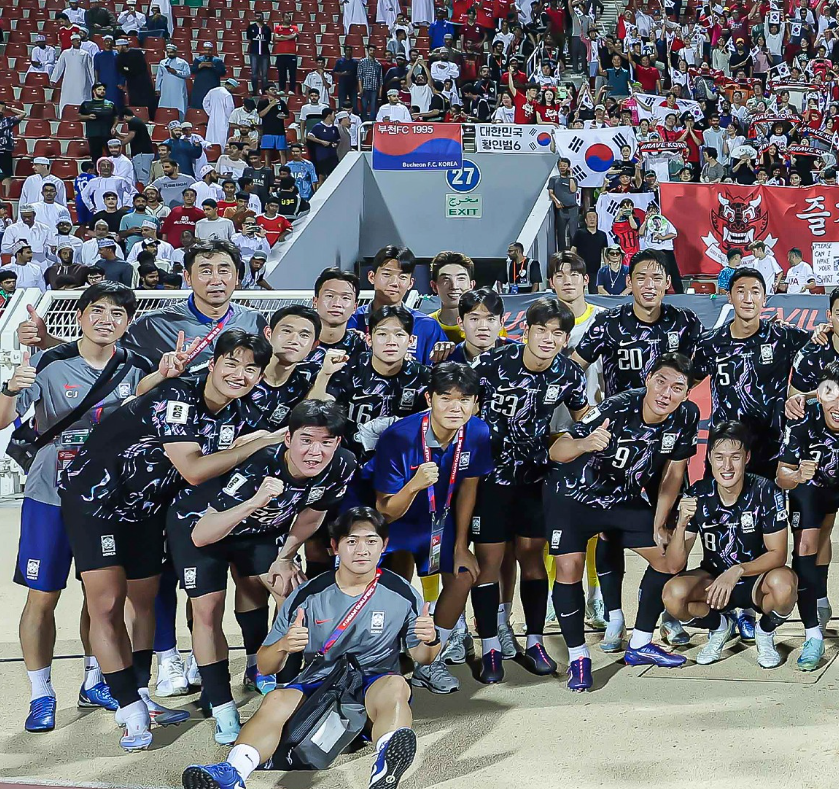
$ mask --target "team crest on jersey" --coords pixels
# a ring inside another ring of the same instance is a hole
[[[196,588],[197,574],[197,567],[184,567],[184,589],[192,589]]]
[[[122,399],[129,397],[132,393],[132,388],[130,383],[123,382],[119,384],[118,389],[118,397]]]
[[[799,528],[800,524],[801,517],[801,513],[797,511],[793,511],[791,514],[791,524],[793,529]]]
[[[551,549],[558,549],[560,545],[562,530],[553,530],[551,537]]]
[[[371,615],[371,621],[370,630],[371,634],[380,634],[384,631],[385,617],[385,612],[381,611],[374,611]]]
[[[36,559],[30,559],[27,561],[26,572],[26,578],[30,580],[37,580],[39,575],[40,564],[40,560]]]
[[[116,545],[114,535],[102,535],[100,539],[101,547],[101,553],[103,557],[116,556]]]
[[[458,469],[463,470],[468,468],[470,462],[471,452],[462,452],[459,460]]]
[[[246,476],[240,473],[235,473],[229,480],[227,485],[223,488],[223,492],[232,496],[238,491],[247,480]]]
[[[188,422],[190,404],[177,401],[168,401],[167,403],[165,419],[167,423],[184,425]]]
[[[407,388],[402,391],[400,402],[400,408],[409,408],[413,407],[417,390],[415,389]]]
[[[668,350],[672,352],[678,350],[680,341],[680,336],[678,332],[668,332],[667,334]]]
[[[227,449],[232,445],[235,438],[235,427],[232,425],[224,425],[220,427],[219,442],[219,450]]]
[[[550,384],[547,388],[544,400],[546,404],[551,404],[556,402],[559,397],[560,391],[560,386],[556,384]]]
[[[325,491],[325,487],[321,486],[317,486],[312,488],[309,493],[306,501],[306,505],[311,504],[319,500],[323,497]]]
[[[662,452],[669,452],[673,450],[675,446],[678,434],[674,433],[665,433],[662,438],[662,442],[661,449]]]
[[[471,533],[474,535],[479,535],[481,528],[481,518],[478,516],[474,516],[471,521]]]
[[[408,353],[415,353],[417,349],[418,339],[417,335],[411,335],[409,342],[408,349]]]
[[[269,417],[269,422],[273,424],[281,424],[288,414],[291,408],[285,405],[279,405]]]
[[[599,417],[601,412],[600,413],[599,408],[595,407],[588,411],[582,419],[581,422],[584,424],[590,423]]]
[[[762,364],[769,364],[773,362],[774,356],[773,349],[771,344],[764,344],[760,346],[760,360]]]
[[[753,514],[750,512],[745,512],[741,514],[741,530],[745,533],[751,533],[755,531],[755,527]]]

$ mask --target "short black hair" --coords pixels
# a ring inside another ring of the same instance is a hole
[[[399,247],[395,245],[387,245],[379,250],[374,257],[372,263],[372,269],[374,273],[385,264],[388,260],[395,260],[399,263],[402,273],[413,274],[416,264],[416,259],[412,251],[406,247]]]
[[[16,272],[10,269],[0,269],[0,282],[11,279],[17,280],[18,276]],[[839,288],[836,290],[839,291]]]
[[[360,283],[358,277],[353,273],[349,271],[345,271],[337,267],[328,267],[320,273],[315,282],[314,289],[314,293],[316,297],[320,295],[320,291],[326,282],[332,280],[337,280],[349,283],[353,288],[357,299],[360,293]]]
[[[766,284],[763,276],[761,272],[755,268],[741,266],[736,269],[729,282],[728,292],[733,291],[735,284],[742,279],[749,278],[759,280],[765,295],[766,291]]]
[[[715,159],[718,157],[718,152],[716,148],[711,146],[706,146],[704,151],[710,158]]]
[[[209,207],[217,209],[218,205],[217,201],[211,198],[207,198],[201,202],[202,207]]]
[[[111,305],[122,307],[126,310],[129,320],[134,316],[137,308],[137,302],[135,293],[130,287],[118,282],[106,280],[89,287],[83,292],[78,301],[76,307],[80,313],[84,313],[85,309],[95,302],[102,300],[108,301]]]
[[[830,381],[839,384],[839,361],[833,360],[825,366],[819,379],[819,383],[826,381]]]
[[[839,298],[839,287],[835,287],[831,292],[829,296],[829,308],[832,312],[834,304]]]
[[[347,419],[344,407],[334,401],[309,399],[301,402],[292,409],[289,418],[289,432],[292,436],[297,430],[306,427],[325,427],[331,436],[341,437],[346,429]]]
[[[429,395],[438,394],[446,394],[456,390],[464,395],[477,397],[480,393],[480,379],[475,369],[468,365],[456,362],[447,361],[433,366],[428,391]]]
[[[318,314],[312,307],[302,304],[291,304],[280,308],[273,313],[268,324],[272,332],[282,319],[288,316],[295,316],[303,318],[311,322],[315,330],[315,334],[316,340],[319,336],[321,331],[321,320]]]
[[[150,274],[154,272],[159,272],[159,270],[153,262],[140,262],[138,269],[138,273],[140,277]],[[141,257],[145,253],[141,253]],[[139,255],[138,258],[139,261]]]
[[[483,305],[492,315],[500,317],[503,316],[504,308],[503,299],[495,290],[488,286],[484,286],[473,290],[468,291],[461,296],[459,301],[458,308],[459,315],[461,319],[477,307]]]
[[[726,252],[727,260],[731,262],[732,258],[738,255],[742,257],[744,254],[743,250],[737,247],[732,247]]]
[[[441,268],[447,265],[458,265],[464,268],[472,281],[474,278],[474,263],[471,258],[462,253],[453,251],[440,251],[433,259],[431,265],[431,281],[437,281]]]
[[[388,524],[382,515],[375,509],[363,506],[349,508],[328,525],[329,538],[337,543],[350,535],[354,526],[359,523],[369,523],[374,529],[376,533],[383,541],[387,539],[389,534]]]
[[[546,325],[550,320],[558,319],[562,331],[569,335],[575,325],[574,315],[568,306],[554,298],[546,297],[540,297],[531,303],[526,312],[526,322],[528,327],[536,325]]]
[[[154,253],[145,250],[138,254],[137,261],[139,265],[139,273],[142,274],[142,267],[150,265],[154,266],[155,257]]]
[[[552,279],[562,268],[566,263],[570,268],[572,273],[587,275],[587,270],[585,262],[578,254],[568,251],[553,253],[548,262],[548,279]]]
[[[371,333],[374,331],[378,324],[389,318],[397,318],[405,330],[410,334],[413,332],[414,322],[414,316],[404,305],[399,304],[392,306],[384,306],[379,308],[370,314],[368,320],[368,326]]]
[[[184,255],[183,265],[186,272],[190,272],[195,260],[199,257],[208,257],[215,254],[224,254],[228,255],[236,268],[240,280],[243,276],[244,272],[240,250],[236,245],[228,241],[219,239],[213,239],[211,240],[204,240],[196,242]]]
[[[729,440],[740,444],[745,451],[749,451],[751,444],[751,437],[749,431],[744,424],[738,421],[730,420],[732,421],[724,421],[710,428],[707,443],[707,448],[708,452],[712,451],[715,444],[721,441]]]
[[[631,277],[635,269],[641,264],[651,262],[657,265],[667,276],[668,272],[664,258],[658,250],[651,249],[647,249],[634,253],[631,258],[629,265],[628,276]]]
[[[230,329],[221,333],[215,345],[213,356],[215,363],[222,357],[232,355],[239,347],[253,352],[254,361],[264,372],[273,357],[273,352],[269,342],[261,334],[252,334],[240,329]]]
[[[171,273],[163,273],[160,279],[160,284],[165,285],[172,285],[178,288],[183,288],[183,283],[182,278],[179,274]]]
[[[89,266],[85,272],[86,277],[92,274],[99,274],[103,276],[105,275],[105,270],[101,267],[97,265]]]
[[[691,361],[686,355],[675,352],[668,352],[658,357],[653,363],[647,375],[647,378],[663,368],[668,368],[672,369],[686,377],[688,388],[693,387],[694,377],[693,367]]]

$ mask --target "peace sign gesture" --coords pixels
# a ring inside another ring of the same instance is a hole
[[[187,349],[182,350],[185,342],[185,332],[179,331],[174,351],[163,354],[158,369],[159,374],[165,379],[178,377],[183,373],[187,365],[191,359],[193,353],[200,343],[200,338],[195,338]]]

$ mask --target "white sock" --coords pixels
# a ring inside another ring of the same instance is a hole
[[[623,630],[625,623],[624,615],[622,609],[616,609],[608,611],[608,621],[606,633],[612,636],[616,636]]]
[[[138,694],[141,700],[146,706],[148,709],[148,705],[152,704],[148,687],[138,688]]]
[[[84,685],[84,689],[88,690],[103,682],[103,678],[101,672],[97,659],[92,656],[84,656],[84,663],[85,672]]]
[[[150,722],[148,709],[145,703],[145,699],[142,698],[138,701],[134,702],[125,707],[119,709],[122,713],[122,718],[125,722],[127,727],[140,728],[148,728]],[[142,724],[143,720],[146,723]]]
[[[491,650],[495,650],[501,653],[502,649],[501,644],[499,639],[496,635],[496,637],[482,639],[482,654],[484,655],[488,654]]]
[[[46,696],[55,697],[56,694],[51,683],[51,665],[44,668],[33,671],[27,671],[31,685],[31,701]]]
[[[814,639],[822,641],[823,639],[823,635],[820,627],[816,626],[811,628],[805,628],[805,641],[807,640]]]
[[[776,631],[764,631],[760,624],[760,619],[758,619],[755,625],[756,633],[762,635],[771,635]]]
[[[512,603],[500,603],[498,610],[498,615],[497,619],[498,625],[505,625],[509,624]]]
[[[179,655],[178,649],[176,647],[171,649],[156,653],[158,662],[158,666],[162,661],[169,659],[173,659]]]
[[[454,629],[461,631],[468,632],[468,626],[464,612],[460,616]]]
[[[720,625],[715,630],[709,631],[713,633],[726,631],[730,622],[728,618],[724,613],[720,617]]]
[[[259,752],[253,746],[245,744],[237,744],[231,750],[226,761],[237,770],[243,780],[247,780],[250,774],[258,767],[261,762]]]
[[[254,654],[247,654],[246,656],[247,664],[246,662],[247,668],[250,668],[257,665],[257,656],[254,652]]]
[[[602,600],[602,594],[600,586],[598,585],[589,587],[587,593],[587,601],[592,602]]]
[[[441,643],[441,650],[445,646],[449,639],[453,631],[452,629],[443,628],[438,626],[437,629]]]
[[[590,654],[587,646],[585,644],[578,647],[568,647],[569,663],[571,663],[581,658],[589,658]]]
[[[636,627],[633,631],[629,646],[633,649],[638,649],[648,644],[652,641],[652,632],[639,631]]]
[[[212,714],[213,718],[218,717],[218,714],[226,711],[231,709],[235,709],[235,701],[230,701],[212,708]]]
[[[828,597],[821,597],[823,598],[818,598],[817,603],[817,607],[823,608],[830,607],[830,605]]]
[[[527,635],[526,645],[526,649],[530,649],[534,645],[543,643],[543,635]]]

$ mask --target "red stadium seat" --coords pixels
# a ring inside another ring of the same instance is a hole
[[[14,170],[15,176],[25,178],[34,173],[34,168],[32,159],[28,158],[24,158],[19,160],[15,163]]]
[[[33,152],[33,156],[54,159],[61,156],[61,144],[59,140],[50,138],[48,139],[39,139],[35,144]]]
[[[45,103],[45,96],[44,87],[37,85],[24,85],[20,90],[19,101],[25,104]]]
[[[76,121],[62,120],[59,124],[56,136],[60,139],[74,140],[84,137],[84,126],[82,122]],[[76,110],[76,116],[79,114]]]
[[[217,145],[209,145],[205,150],[208,161],[216,162],[221,155],[222,151],[221,146]]]
[[[5,53],[7,57],[23,58],[24,60],[28,60],[29,50],[26,43],[16,42],[18,43],[9,43],[6,47]]]
[[[52,128],[49,120],[30,119],[25,121],[26,127],[20,135],[28,138],[49,138],[52,134]]]
[[[12,178],[12,179],[5,197],[14,200],[19,200],[22,190],[22,188],[25,178],[19,177]]]
[[[690,286],[693,288],[696,294],[715,294],[717,291],[717,287],[715,282],[711,280],[698,280],[692,282]]]
[[[74,200],[75,195],[74,188],[74,179],[67,180],[64,180],[65,187],[68,200],[68,209],[71,213],[71,216],[74,220],[75,225],[77,222]],[[84,232],[81,237],[84,239]]]
[[[89,146],[87,140],[74,139],[67,142],[66,157],[74,160],[89,159],[90,155],[89,150]]]
[[[25,45],[30,43],[31,37],[28,29],[23,29],[19,27],[18,29],[8,31],[8,42],[17,44],[21,43]]]
[[[51,173],[62,180],[73,180],[78,174],[78,163],[75,159],[65,158],[59,158],[54,160],[51,166]]]
[[[136,117],[147,123],[150,121],[149,115],[148,108],[139,106],[131,106],[130,109],[132,110]]]
[[[158,108],[155,115],[155,123],[160,124],[167,124],[171,121],[175,120],[179,120],[180,116],[177,108]]]
[[[171,137],[166,125],[159,125],[155,124],[151,136],[151,140],[156,143],[164,142]]]
[[[33,104],[30,109],[29,117],[34,119],[53,120],[58,120],[57,115],[57,106],[53,103],[45,103],[41,104]]]
[[[207,114],[204,110],[196,108],[188,108],[185,115],[185,120],[190,122],[196,125],[201,124],[205,124],[208,122],[208,118]]]
[[[79,109],[79,105],[67,104],[69,105],[65,105],[61,113],[61,121],[78,121]]]
[[[18,136],[15,140],[15,146],[13,152],[13,158],[18,159],[29,155],[28,139]]]
[[[25,75],[24,84],[26,86],[37,86],[46,87],[50,85],[49,75],[41,73],[32,72]]]

